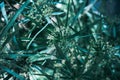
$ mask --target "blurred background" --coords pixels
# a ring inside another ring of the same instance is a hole
[[[120,0],[15,0],[0,0],[0,80],[120,80],[120,22],[119,17],[120,13]]]

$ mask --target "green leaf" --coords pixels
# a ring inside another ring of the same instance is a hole
[[[2,65],[0,65],[0,68],[8,73],[12,75],[18,79],[21,80],[25,80],[24,77],[21,76],[15,72],[6,67]]]
[[[6,25],[8,23],[8,19],[5,8],[4,2],[1,2],[0,5],[1,11],[4,18],[6,22]]]
[[[30,0],[27,0],[20,8],[19,10],[18,8],[18,10],[8,23],[2,30],[0,34],[0,40],[4,37],[10,28],[12,28],[14,23],[17,18],[28,4],[30,3]]]

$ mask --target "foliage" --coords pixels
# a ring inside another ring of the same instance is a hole
[[[1,12],[0,17],[0,52],[0,79],[7,80],[119,80],[120,78],[119,70],[120,62],[119,57],[120,59],[120,52],[119,54],[120,47],[119,28],[119,24],[115,24],[108,22],[106,15],[101,14],[99,11],[93,9],[94,7],[94,0],[92,3],[88,3],[88,0],[16,0],[18,1],[10,0],[6,0],[0,3]]]

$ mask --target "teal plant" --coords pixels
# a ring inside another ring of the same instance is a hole
[[[1,4],[3,9],[1,9],[2,15],[0,14],[0,53],[0,79],[7,80],[119,80],[119,62],[120,54],[119,56],[120,45],[119,47],[120,40],[116,31],[113,27],[117,25],[111,24],[108,21],[107,16],[99,11],[94,10],[95,1],[89,3],[88,0],[66,0],[68,1],[62,0],[25,0],[11,1],[5,0],[4,4]],[[7,14],[3,16],[3,13]],[[119,28],[117,26],[118,30],[119,32]]]

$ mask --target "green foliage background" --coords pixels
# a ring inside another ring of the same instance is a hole
[[[106,16],[99,13],[99,11],[93,10],[94,3],[88,3],[88,0],[18,0],[14,1],[10,0],[5,0],[4,3],[1,0],[0,6],[1,10],[0,19],[0,72],[0,79],[7,80],[119,80],[120,78],[119,70],[120,62],[119,57],[120,59],[120,52],[119,54],[120,47],[119,42],[120,44],[119,32],[118,25],[109,22]]]

